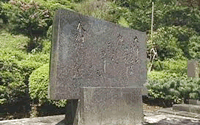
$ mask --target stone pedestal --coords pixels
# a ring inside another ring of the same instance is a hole
[[[184,111],[194,113],[200,114],[200,106],[198,105],[182,104],[177,104],[173,105],[173,110],[178,111]]]
[[[85,88],[81,88],[81,91],[80,96],[81,94],[79,109],[78,118],[78,125],[141,125],[143,120],[142,105],[142,103],[141,88],[121,88],[117,87],[109,88],[87,87],[83,87]]]

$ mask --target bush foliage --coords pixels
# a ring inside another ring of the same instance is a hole
[[[27,87],[25,83],[22,81],[24,81],[24,77],[20,72],[22,67],[18,64],[18,60],[20,60],[24,58],[24,57],[21,56],[21,53],[18,53],[13,51],[11,52],[0,50],[0,70],[1,68],[0,77],[0,98],[0,102],[1,104],[5,104],[14,103],[19,101],[22,99],[26,98],[26,91]]]
[[[48,95],[47,91],[48,93],[49,76],[49,64],[46,64],[42,66],[36,70],[30,75],[29,82],[29,91],[31,99],[38,103],[40,105],[45,104],[43,103],[48,102],[54,104],[59,107],[64,107],[66,103],[66,101],[64,100],[57,101],[53,101],[49,99],[48,100]]]
[[[49,25],[52,24],[51,14],[48,9],[42,6],[41,6],[33,1],[29,3],[28,3],[21,1],[10,1],[10,2],[5,9],[7,10],[7,14],[9,18],[9,23],[11,24],[12,28],[12,30],[14,30],[18,32],[23,33],[31,37],[43,35],[47,30]]]
[[[177,78],[172,78],[172,77],[168,79],[167,78],[163,79],[155,80],[149,80],[147,85],[148,91],[150,96],[156,99],[172,100],[176,103],[180,103],[185,100],[190,98],[191,99],[200,99],[200,79],[194,79],[181,77]]]
[[[158,56],[160,60],[163,60],[169,58],[180,59],[183,57],[189,58],[192,56],[189,54],[193,53],[188,51],[191,50],[192,50],[192,46],[189,46],[190,42],[189,40],[195,35],[197,34],[197,32],[190,28],[177,26],[173,26],[171,27],[164,27],[157,29],[157,30],[154,34],[153,41],[158,52]]]
[[[22,53],[19,51],[15,51],[7,49],[1,49],[0,52],[0,71],[1,69],[0,76],[0,89],[1,87],[0,96],[0,103],[3,104],[13,104],[24,100],[29,98],[28,91],[28,78],[31,72],[37,68],[42,64],[40,63],[27,60],[27,55]]]
[[[33,2],[35,1],[16,0],[12,0],[7,3],[2,4],[1,6],[4,11],[2,13],[0,8],[1,16],[5,15],[6,19],[9,24],[9,28],[11,32],[19,34],[23,34],[27,35],[30,39],[26,47],[28,52],[32,52],[33,49],[40,49],[41,45],[42,45],[41,40],[41,38],[45,37],[50,34],[48,33],[47,32],[52,23],[54,13],[58,8],[62,8],[67,9],[73,8],[73,3],[72,5],[70,1],[63,1],[53,0],[49,2],[43,1]]]
[[[187,60],[179,60],[169,59],[164,61],[157,60],[159,61],[154,62],[154,67],[152,68],[156,71],[163,71],[167,73],[175,73],[181,76],[182,75],[186,75],[187,73]]]

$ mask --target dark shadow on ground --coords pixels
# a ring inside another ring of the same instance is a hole
[[[71,125],[78,124],[78,121],[76,117],[77,115],[76,116],[78,105],[78,99],[70,99],[66,101],[68,102],[67,103],[66,110],[67,110],[65,115],[66,123],[67,125]]]
[[[145,95],[142,96],[143,103],[153,106],[159,106],[164,108],[168,107],[172,107],[174,103],[173,100],[165,100],[161,98],[159,98],[155,99],[149,96]]]
[[[67,100],[66,110],[65,119],[64,119],[55,125],[71,125],[78,124],[78,121],[76,117],[77,116],[76,112],[77,114],[78,103],[78,99],[71,99]]]

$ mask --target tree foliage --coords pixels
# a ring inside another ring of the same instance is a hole
[[[155,31],[153,37],[153,41],[155,45],[158,52],[158,55],[159,59],[163,60],[167,58],[178,58],[185,57],[189,59],[191,58],[191,56],[189,50],[193,49],[192,48],[192,46],[189,46],[190,42],[189,40],[190,40],[192,36],[198,34],[193,29],[185,27],[175,26],[171,26],[173,27],[164,27],[157,29],[156,33]]]
[[[188,45],[190,58],[195,59],[200,59],[200,36],[197,36],[196,35],[192,36],[189,40],[189,44]]]

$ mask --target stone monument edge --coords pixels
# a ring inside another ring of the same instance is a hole
[[[52,100],[57,99],[56,96],[55,89],[56,85],[56,81],[57,73],[56,75],[57,69],[57,61],[52,60],[53,56],[54,58],[58,58],[58,51],[55,52],[57,53],[53,53],[53,49],[58,50],[58,45],[57,45],[59,41],[59,33],[60,29],[59,31],[60,25],[60,14],[61,10],[57,10],[55,13],[53,21],[52,29],[53,28],[52,38],[51,45],[50,60],[49,69],[50,67],[49,72],[49,77],[50,75],[49,79],[48,94],[48,98],[52,99],[54,99]],[[55,46],[52,45],[55,44]]]
[[[146,36],[146,32],[143,32],[138,30],[132,29],[128,27],[124,27],[116,23],[110,22],[102,19],[96,18],[92,16],[84,15],[75,11],[73,11],[69,9],[59,9],[55,12],[58,13],[59,13],[59,14],[63,12],[63,11],[67,12],[68,11],[71,13],[73,13],[80,16],[84,16],[90,18],[94,20],[97,20],[105,22],[117,27],[120,28],[133,31],[134,32],[138,32],[135,34],[142,34],[142,36],[145,36],[144,39],[145,40],[147,39]],[[143,41],[145,42],[147,41]]]

